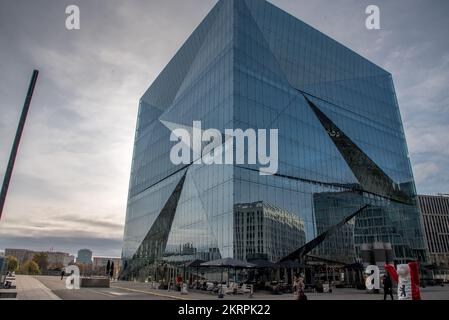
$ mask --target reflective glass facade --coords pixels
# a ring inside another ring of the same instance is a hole
[[[303,226],[297,241],[285,241],[281,253],[290,252],[366,204],[372,205],[315,250],[326,258],[357,260],[361,244],[387,241],[392,244],[396,261],[423,258],[425,254],[421,223],[416,204],[414,183],[405,138],[391,74],[323,34],[267,2],[260,0],[220,0],[193,33],[143,96],[140,102],[129,191],[123,251],[124,269],[132,273],[161,259],[175,263],[197,259],[209,260],[221,257],[246,258],[244,252],[264,254],[258,243],[244,234],[237,210],[259,203],[262,207],[259,217],[263,216],[263,208],[275,208],[286,215],[294,215],[295,224]],[[279,167],[276,175],[259,175],[258,165],[173,165],[168,154],[175,143],[169,141],[172,127],[192,127],[193,121],[202,121],[202,128],[231,129],[279,129]],[[279,246],[265,233],[257,235],[269,246]],[[279,258],[278,254],[268,254],[271,260]],[[274,228],[289,228],[285,222]]]

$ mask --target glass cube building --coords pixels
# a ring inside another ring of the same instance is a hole
[[[220,0],[175,55],[140,100],[128,200],[122,257],[124,261],[124,275],[148,268],[156,262],[182,263],[196,259],[207,260],[230,257],[241,259],[261,255],[270,260],[278,259],[285,253],[291,252],[362,207],[369,204],[357,217],[323,242],[313,253],[324,257],[352,262],[360,258],[360,246],[380,242],[392,244],[395,261],[424,260],[426,251],[420,218],[416,203],[415,188],[404,132],[391,74],[315,29],[271,4],[261,0]],[[278,169],[275,175],[260,175],[260,164],[173,164],[170,159],[171,148],[178,142],[169,140],[172,128],[191,128],[194,121],[201,121],[202,128],[229,129],[278,129]],[[290,219],[292,223],[278,223],[275,228],[264,227],[267,210],[282,212],[282,219]],[[279,241],[270,232],[297,234],[296,241]]]

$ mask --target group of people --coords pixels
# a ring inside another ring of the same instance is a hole
[[[305,288],[304,279],[298,275],[297,274],[294,278],[293,285],[293,291],[295,296],[297,300],[307,300],[307,296],[305,294],[304,290]],[[391,297],[391,300],[394,300],[393,293],[393,282],[389,274],[387,273],[383,278],[384,300],[386,300],[388,295]]]

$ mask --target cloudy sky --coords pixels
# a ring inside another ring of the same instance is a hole
[[[51,248],[72,253],[83,247],[93,248],[94,255],[120,255],[138,100],[181,45],[214,5],[217,0],[0,0],[0,179],[4,173],[24,97],[33,68],[38,68],[41,72],[28,119],[0,227],[0,249],[11,247],[47,250]],[[398,0],[392,1],[370,0],[272,0],[276,5],[320,30],[393,73],[419,193],[449,193],[449,89],[449,18],[449,0]],[[381,30],[366,30],[364,9],[370,4],[379,5],[381,12]],[[65,8],[72,4],[78,5],[81,12],[81,30],[69,31],[65,29]]]

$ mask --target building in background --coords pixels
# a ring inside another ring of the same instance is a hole
[[[375,243],[390,243],[394,261],[398,263],[413,259],[423,261],[426,257],[426,246],[416,199],[416,191],[398,104],[391,74],[322,33],[271,4],[261,0],[220,0],[168,64],[140,100],[129,189],[122,255],[124,262],[123,277],[147,276],[149,266],[171,258],[179,264],[202,257],[213,250],[220,258],[235,257],[239,252],[240,221],[234,211],[239,205],[262,202],[294,215],[303,223],[306,240],[313,240],[319,231],[332,224],[334,211],[341,216],[356,212],[365,205],[371,205],[357,216],[360,222],[353,227],[364,231],[354,242],[369,246]],[[211,128],[219,130],[223,136],[226,129],[278,129],[278,171],[273,176],[261,175],[259,170],[266,167],[265,163],[247,164],[198,164],[197,159],[185,164],[173,164],[170,159],[171,149],[179,142],[169,139],[173,129],[192,128],[194,121],[201,121],[203,130]],[[350,225],[332,240],[338,243],[348,242],[353,229]],[[292,243],[283,243],[282,253],[290,250]],[[344,201],[332,200],[331,193],[338,197],[344,193]],[[324,194],[317,204],[317,194]],[[194,249],[185,251],[185,244]],[[349,247],[344,248],[335,254],[339,255]]]
[[[422,217],[428,248],[429,262],[433,263],[440,267],[449,268],[449,196],[418,195],[418,201]]]
[[[32,260],[33,257],[36,252],[31,250],[24,249],[20,249],[6,248],[5,251],[5,256],[11,256],[16,257],[16,258],[18,262],[19,266],[28,261]]]
[[[79,249],[78,252],[76,262],[79,263],[89,265],[93,264],[92,263],[92,251],[89,249]]]
[[[74,256],[69,254],[70,253],[47,251],[49,252],[46,252],[48,256],[48,265],[49,269],[54,269],[67,266],[74,263],[75,259],[75,257]]]
[[[64,263],[63,261],[64,266],[71,265],[75,263],[75,256],[73,255],[67,254],[69,255],[64,255],[63,259]]]
[[[5,256],[13,256],[17,258],[19,265],[21,265],[26,262],[32,260],[35,254],[40,253],[46,253],[47,255],[48,269],[55,269],[67,266],[74,263],[74,256],[64,252],[44,251],[36,251],[25,249],[14,249],[6,248],[5,251]]]
[[[297,215],[273,206],[267,203],[261,201],[259,202],[244,204],[236,204],[234,210],[234,256],[238,259],[244,260],[265,259],[271,261],[277,261],[304,244],[306,240],[303,221]]]

